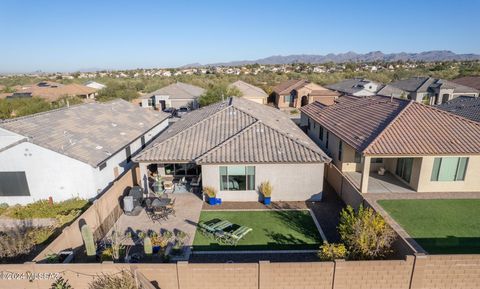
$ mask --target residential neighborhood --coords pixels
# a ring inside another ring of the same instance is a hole
[[[41,2],[23,0],[0,2],[0,28],[4,40],[0,49],[0,288],[105,289],[480,289],[480,50],[478,16],[480,3],[461,0],[457,3],[348,1],[242,1],[236,2],[86,1]]]

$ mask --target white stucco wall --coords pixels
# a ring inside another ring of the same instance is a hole
[[[273,185],[272,201],[293,201],[320,200],[323,189],[324,167],[323,163],[304,163],[300,164],[247,164],[255,167],[255,187],[258,190],[248,191],[220,191],[220,178],[219,165],[202,165],[202,185],[214,187],[218,192],[217,197],[225,201],[258,201],[259,197],[258,188],[261,183],[268,180]]]
[[[77,197],[89,199],[95,197],[100,193],[113,181],[126,170],[131,168],[132,162],[126,164],[126,149],[122,149],[106,160],[107,166],[101,170],[83,162],[45,148],[39,146],[29,142],[24,142],[0,152],[0,172],[25,172],[30,192],[30,196],[20,196],[4,197],[0,196],[0,203],[17,204],[24,204],[43,199],[47,199],[51,196],[56,201]],[[145,143],[149,142],[168,126],[168,118],[153,128],[145,134]],[[136,153],[141,150],[142,144],[141,138],[138,138],[130,144],[132,156]]]
[[[89,165],[79,161],[28,142],[24,142],[0,153],[0,172],[25,172],[30,193],[30,196],[0,196],[0,203],[17,204],[15,203],[23,204],[43,199],[47,199],[51,196],[56,201],[64,200],[73,197],[90,198],[95,196],[94,169]]]

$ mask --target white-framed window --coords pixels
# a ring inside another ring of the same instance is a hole
[[[469,158],[467,157],[436,157],[434,161],[432,172],[431,181],[462,181],[465,179],[465,175],[468,164]]]
[[[247,166],[236,165],[232,166],[219,166],[220,176],[220,190],[227,191],[235,191],[239,190],[242,191],[251,190],[255,190],[255,166]]]

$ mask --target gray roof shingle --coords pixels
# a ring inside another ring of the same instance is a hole
[[[364,85],[368,85],[367,84],[372,82],[371,80],[363,78],[353,78],[351,79],[346,79],[337,83],[331,84],[326,86],[327,88],[340,92],[347,94],[353,95],[354,94],[365,89]],[[371,94],[374,94],[373,90]]]
[[[123,100],[115,100],[105,103],[91,103],[78,105],[0,122],[0,127],[27,137],[28,141],[51,150],[89,164],[95,167],[107,159],[113,154],[122,149],[131,142],[140,137],[155,126],[168,118],[168,114],[151,110],[146,110]]]
[[[185,162],[210,163],[286,163],[309,162],[327,162],[331,159],[292,122],[288,116],[274,108],[237,97],[199,109],[188,114],[159,136],[155,141],[136,156],[133,161],[142,162]]]
[[[447,111],[452,113],[469,119],[475,121],[480,122],[480,97],[461,96],[451,100],[446,103],[437,106],[437,108]]]
[[[193,85],[180,82],[174,83],[142,96],[142,98],[149,98],[155,95],[169,95],[170,99],[196,99],[205,92],[205,89]]]

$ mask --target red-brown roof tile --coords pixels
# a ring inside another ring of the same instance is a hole
[[[335,105],[325,106],[318,103],[313,103],[302,108],[301,111],[350,145],[356,150],[366,155],[403,155],[407,156],[420,155],[446,155],[469,154],[480,154],[480,124],[447,112],[415,102],[379,96],[361,98],[346,96],[340,98]]]

